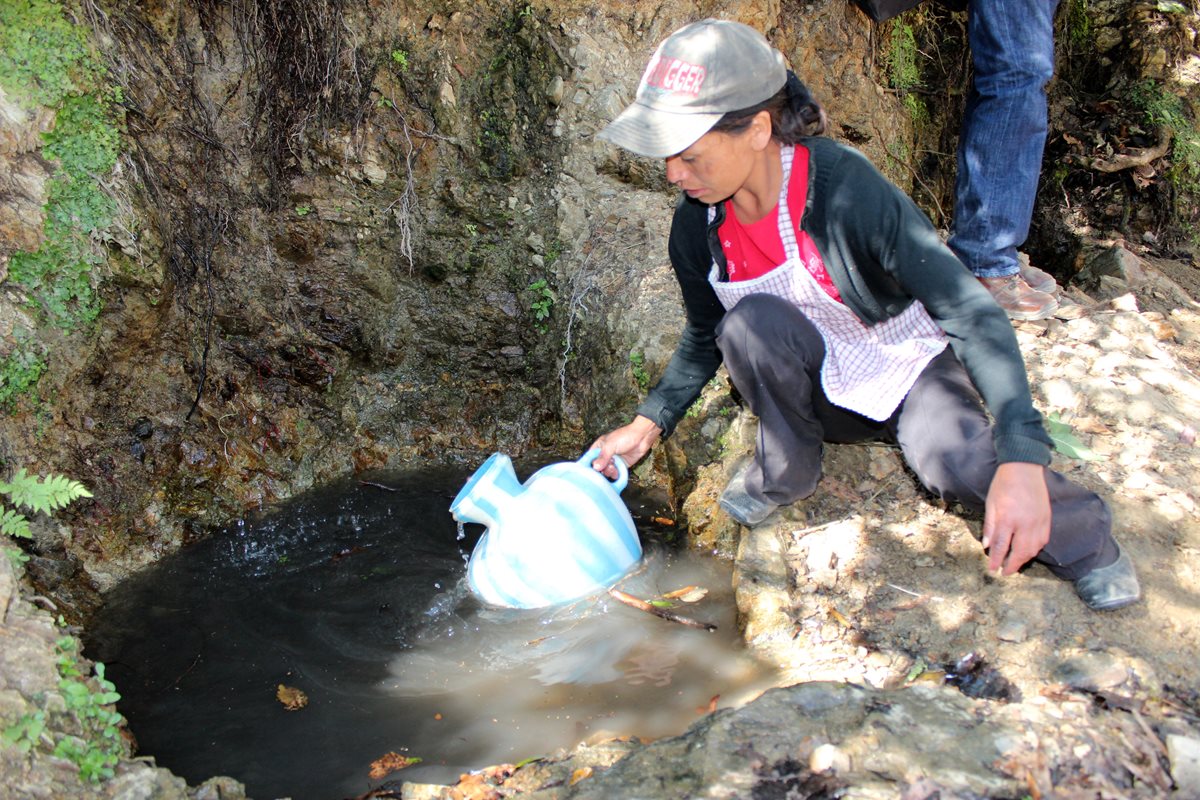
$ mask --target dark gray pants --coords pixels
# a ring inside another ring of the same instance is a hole
[[[826,351],[821,335],[804,314],[790,302],[769,294],[745,296],[721,321],[716,339],[733,382],[759,420],[755,463],[747,477],[747,491],[783,506],[813,494],[821,477],[822,442],[886,441],[899,444],[905,459],[925,487],[938,497],[981,512],[997,465],[991,424],[979,394],[949,347],[926,367],[896,412],[886,421],[878,422],[832,404],[822,391],[819,374]],[[1111,512],[1100,497],[1047,468],[1046,479],[1053,512],[1050,540],[1036,558],[1058,576],[1072,581],[1117,559],[1117,546],[1111,534]]]

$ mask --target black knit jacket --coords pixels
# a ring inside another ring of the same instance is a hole
[[[808,197],[800,226],[812,238],[843,301],[865,324],[872,325],[901,313],[916,298],[944,331],[995,421],[994,436],[998,460],[1049,464],[1051,442],[1031,398],[1024,364],[1011,323],[990,295],[942,241],[925,214],[858,151],[827,138],[815,137],[803,140],[810,153]],[[669,434],[722,362],[714,334],[724,311],[707,279],[714,260],[725,276],[725,258],[716,233],[725,216],[722,204],[712,225],[707,222],[708,206],[681,196],[674,215],[668,250],[681,289],[687,322],[678,346],[661,378],[638,410]]]

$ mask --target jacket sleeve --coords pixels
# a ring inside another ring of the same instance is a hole
[[[682,197],[675,211],[668,246],[670,258],[681,290],[686,316],[686,323],[679,342],[662,376],[636,412],[650,419],[663,430],[664,437],[669,435],[720,366],[721,356],[716,344],[716,326],[725,313],[707,279],[712,260],[707,243],[707,220],[706,207]]]
[[[1001,308],[941,239],[927,217],[904,192],[889,181],[861,154],[848,148],[832,172],[836,176],[830,188],[828,219],[838,230],[833,238],[839,241],[852,268],[848,271],[857,297],[869,283],[899,290],[900,294],[919,300],[944,332],[995,421],[993,433],[998,460],[1049,464],[1051,443],[1039,412],[1033,406],[1025,366],[1012,325]],[[883,274],[871,275],[872,269],[881,269]]]

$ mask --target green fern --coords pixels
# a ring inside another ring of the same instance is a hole
[[[38,512],[50,513],[64,507],[80,497],[93,497],[89,490],[78,482],[59,475],[53,475],[44,479],[29,475],[23,468],[17,470],[9,482],[0,481],[0,494],[6,495],[14,508],[0,508],[0,536],[20,538],[33,538],[28,519],[16,509],[23,507]],[[7,551],[11,557],[20,550]]]
[[[0,493],[7,494],[13,505],[19,507],[23,506],[35,512],[43,512],[49,514],[67,505],[80,497],[93,497],[89,490],[80,483],[60,475],[52,475],[43,479],[28,475],[22,467],[16,471],[11,481],[7,483],[0,481]]]
[[[32,538],[28,521],[24,516],[10,509],[0,510],[0,534],[16,537],[25,538]]]

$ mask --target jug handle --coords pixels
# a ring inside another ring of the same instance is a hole
[[[628,467],[620,456],[614,455],[612,460],[618,471],[618,477],[611,483],[618,494],[622,492],[627,485],[628,481]],[[601,451],[599,448],[593,448],[584,454],[577,462],[579,464],[591,469],[592,462],[600,455]]]

